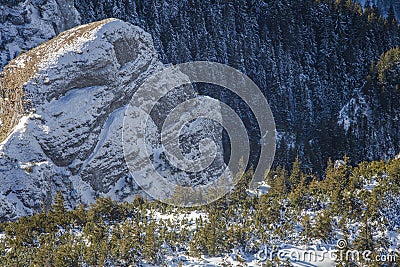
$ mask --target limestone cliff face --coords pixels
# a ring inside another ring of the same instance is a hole
[[[164,68],[159,61],[150,36],[140,28],[116,19],[108,19],[76,27],[62,33],[55,38],[21,55],[12,61],[5,67],[1,81],[1,128],[8,129],[2,133],[10,132],[0,146],[0,219],[9,219],[19,215],[32,213],[40,209],[43,203],[49,202],[56,191],[63,190],[71,207],[79,202],[89,203],[98,195],[109,195],[118,200],[126,200],[134,197],[138,190],[128,171],[124,158],[121,136],[125,109],[135,91],[149,75]],[[186,87],[180,94],[172,92],[165,97],[164,102],[171,106],[196,95],[193,87]],[[163,116],[168,109],[160,107],[154,113],[155,126],[160,126],[159,118]],[[160,163],[159,169],[169,169],[158,159],[153,158]]]
[[[79,201],[87,202],[97,194],[109,192],[118,181],[129,181],[129,172],[124,163],[121,141],[121,133],[124,108],[143,79],[162,66],[158,61],[150,36],[139,28],[115,19],[109,19],[81,26],[64,32],[55,38],[21,55],[12,61],[5,67],[1,81],[2,107],[0,116],[3,122],[1,127],[14,130],[0,146],[1,175],[2,183],[0,187],[1,196],[14,215],[30,213],[40,208],[42,201],[48,201],[52,194],[59,189],[64,191],[72,203]]]

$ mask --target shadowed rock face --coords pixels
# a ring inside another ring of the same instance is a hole
[[[0,114],[4,122],[2,126],[13,130],[0,146],[0,215],[0,220],[11,219],[17,216],[36,212],[51,201],[52,196],[61,189],[72,207],[79,202],[90,203],[97,195],[108,195],[117,200],[130,200],[140,191],[131,176],[125,162],[122,143],[122,131],[125,109],[135,92],[147,77],[164,67],[159,61],[150,36],[140,28],[116,19],[107,19],[71,29],[14,59],[5,67],[1,81],[2,108]],[[177,90],[173,90],[166,95],[152,112],[153,130],[161,128],[165,114],[172,108],[183,101],[196,96],[195,90],[189,85]],[[206,136],[214,139],[219,146],[219,155],[215,169],[224,164],[222,158],[221,129],[209,122],[203,121],[188,129],[185,134],[194,133],[194,139],[199,140]],[[166,175],[173,172],[176,177],[190,184],[193,176],[170,167],[150,149],[149,156],[159,164],[155,167]],[[209,175],[194,178],[193,183],[204,184],[217,172],[211,168]],[[192,153],[191,143],[186,143],[182,149]],[[153,146],[159,139],[155,130]],[[5,120],[7,114],[11,114],[14,120]],[[161,158],[160,147],[157,147],[157,155]],[[14,101],[5,100],[13,97]]]

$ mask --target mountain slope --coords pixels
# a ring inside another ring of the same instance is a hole
[[[360,6],[343,1],[295,1],[291,0],[277,1],[237,1],[226,3],[207,0],[201,2],[187,1],[124,1],[116,0],[101,2],[90,0],[76,0],[75,5],[77,12],[69,11],[66,21],[86,23],[110,17],[116,17],[140,26],[152,35],[156,49],[164,63],[178,63],[196,60],[206,60],[229,64],[250,76],[264,92],[275,116],[279,137],[276,164],[289,166],[297,154],[308,167],[320,172],[325,167],[328,157],[340,158],[346,153],[354,161],[390,158],[400,152],[400,145],[393,141],[399,138],[395,129],[378,131],[367,129],[374,122],[366,117],[367,123],[355,125],[360,131],[347,141],[347,127],[341,121],[352,114],[345,114],[348,106],[357,103],[356,99],[363,99],[362,91],[371,63],[378,60],[381,54],[399,44],[399,30],[397,26],[382,20],[376,10],[366,9],[363,13]],[[211,88],[197,88],[201,92],[220,99],[234,107],[247,124],[252,141],[252,164],[257,162],[258,147],[257,142],[259,138],[255,120],[245,104],[227,91],[220,94]],[[25,24],[16,25],[18,39],[27,39],[22,44],[13,42],[6,47],[25,47],[51,38],[37,33],[33,42],[24,30]],[[51,10],[57,10],[49,0],[41,8],[38,25],[67,16]],[[20,2],[2,7],[9,13],[16,12],[20,13],[34,5],[35,1],[30,4]],[[398,110],[394,110],[382,123],[392,126]],[[8,28],[15,21],[7,15],[2,28]],[[391,136],[394,131],[394,135],[389,142],[382,138],[377,142],[373,136]],[[13,57],[7,49],[1,53],[5,61]],[[3,39],[2,43],[6,45],[13,38]],[[32,12],[25,15],[31,18],[36,13]],[[57,26],[61,30],[72,25]],[[59,3],[70,4],[67,0]],[[389,1],[381,1],[385,6]]]
[[[228,64],[244,72],[252,78],[263,91],[270,104],[276,120],[279,140],[276,163],[289,166],[298,153],[306,166],[320,172],[326,164],[328,157],[340,158],[346,153],[354,162],[394,157],[400,150],[400,144],[392,141],[399,139],[399,133],[394,130],[368,130],[373,121],[366,117],[368,124],[358,124],[360,131],[348,141],[346,129],[341,123],[346,107],[358,97],[365,83],[371,62],[377,61],[382,53],[399,44],[399,29],[396,25],[383,21],[375,10],[368,9],[364,13],[359,5],[350,4],[346,1],[295,1],[291,0],[275,1],[235,1],[231,3],[207,0],[199,2],[191,1],[149,1],[145,3],[138,1],[125,2],[117,0],[99,3],[91,0],[77,0],[76,5],[83,21],[91,21],[111,16],[115,16],[141,26],[151,34],[164,63],[178,63],[195,60],[209,60]],[[223,100],[234,107],[249,127],[253,142],[253,163],[257,161],[257,126],[250,112],[240,100],[228,92],[217,96],[212,89],[206,89],[200,91]],[[386,116],[382,124],[392,125],[396,123],[395,116]],[[371,136],[392,136],[390,141],[383,138],[378,142]],[[397,115],[399,110],[393,110]]]
[[[95,49],[71,57],[60,65],[51,65],[54,58],[75,47],[54,46],[43,58],[44,73],[41,64],[22,68],[26,73],[13,75],[35,52],[27,52],[4,69],[0,92],[0,140],[13,133],[1,147],[1,177],[7,177],[1,190],[5,214],[24,214],[39,210],[42,202],[50,202],[50,195],[61,188],[66,192],[73,188],[69,202],[89,201],[98,194],[112,194],[123,200],[137,189],[127,173],[120,150],[108,152],[105,148],[113,145],[119,139],[122,110],[130,97],[121,94],[121,83],[129,82],[130,74],[147,61],[154,69],[161,68],[157,53],[163,63],[177,63],[195,60],[207,60],[225,63],[242,71],[251,77],[263,91],[275,116],[278,132],[278,148],[275,164],[289,167],[297,153],[306,168],[322,173],[329,157],[336,159],[348,154],[353,163],[365,160],[392,158],[400,152],[400,143],[398,94],[396,90],[382,90],[382,82],[376,69],[383,54],[399,44],[399,27],[394,23],[383,20],[375,10],[368,9],[363,12],[358,5],[349,4],[345,1],[295,1],[291,0],[224,3],[206,0],[202,2],[188,1],[109,1],[100,3],[90,0],[75,0],[76,11],[57,13],[49,0],[41,12],[22,13],[26,9],[37,10],[39,2],[14,1],[0,8],[12,14],[19,13],[25,22],[21,24],[11,15],[5,16],[1,27],[17,32],[14,37],[1,42],[9,47],[0,53],[15,57],[9,53],[11,48],[40,42],[51,37],[56,31],[45,30],[49,35],[43,35],[38,31],[25,29],[48,29],[40,26],[71,16],[71,24],[60,23],[57,29],[68,28],[78,21],[89,22],[109,17],[118,17],[143,27],[152,35],[156,52],[150,49],[150,35],[142,40],[148,45],[141,55],[146,61],[138,63],[125,52],[132,48],[122,46],[122,53],[110,54],[93,42]],[[257,162],[259,133],[254,117],[242,101],[227,91],[214,90],[209,86],[196,86],[198,91],[222,100],[234,108],[248,127],[252,142],[252,163]],[[386,80],[390,88],[396,88],[397,79]],[[386,73],[397,73],[398,64],[394,64]],[[101,42],[112,51],[115,45]],[[115,73],[129,74],[121,80]],[[67,134],[52,131],[61,129],[62,124]],[[132,62],[128,69],[118,67]],[[96,103],[100,94],[105,102]],[[32,17],[36,19],[32,25],[27,22]],[[137,44],[130,39],[126,39],[127,44]],[[25,99],[18,90],[28,93]],[[112,164],[106,158],[116,159]],[[44,46],[33,51],[43,51]],[[31,78],[36,72],[40,77]],[[75,89],[86,88],[84,92]]]

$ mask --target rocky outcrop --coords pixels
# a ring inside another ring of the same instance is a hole
[[[52,38],[61,32],[80,24],[80,16],[75,8],[73,0],[46,0],[24,1],[2,1],[0,8],[0,70],[11,60],[20,54]],[[0,98],[0,134],[0,140],[3,140],[10,132],[12,128],[18,122],[18,118],[17,114],[23,113],[23,105],[21,97],[20,86],[15,86],[10,84],[0,84],[0,86],[5,89],[0,90],[2,94]],[[20,83],[25,77],[14,77],[12,83]]]
[[[8,202],[14,208],[11,216],[34,212],[42,208],[43,203],[51,201],[51,195],[58,190],[63,190],[72,204],[78,201],[87,202],[97,194],[103,192],[108,192],[119,179],[129,179],[129,172],[124,164],[120,134],[124,111],[123,106],[127,104],[135,89],[146,76],[161,67],[153,47],[151,37],[142,30],[129,24],[114,19],[110,19],[81,26],[62,33],[57,37],[21,55],[9,63],[4,69],[2,81],[2,128],[10,128],[14,130],[1,145],[0,152],[2,185],[0,191]],[[14,121],[7,121],[10,112],[14,112]],[[103,147],[112,147],[107,150],[108,156],[104,157]],[[125,60],[121,62],[120,55],[125,55]],[[16,110],[14,101],[19,104]],[[20,122],[15,126],[15,120]]]
[[[12,130],[0,147],[0,212],[0,219],[9,219],[22,214],[29,214],[43,208],[43,204],[50,203],[55,192],[62,189],[71,207],[80,202],[88,203],[99,195],[108,195],[117,200],[127,200],[132,198],[139,192],[125,163],[122,142],[122,130],[125,107],[145,78],[164,67],[159,61],[150,36],[140,28],[116,19],[109,19],[80,26],[64,32],[55,38],[21,55],[12,61],[4,68],[1,91],[1,112],[2,126]],[[171,92],[164,97],[164,103],[168,103],[167,107],[160,106],[152,113],[156,128],[162,124],[161,119],[170,108],[186,99],[196,97],[193,87],[184,87],[183,93]],[[158,168],[164,170],[170,168],[150,152],[150,156],[159,164]],[[201,130],[211,123],[205,122],[193,130],[200,134]],[[16,118],[13,122],[6,119],[11,113]]]

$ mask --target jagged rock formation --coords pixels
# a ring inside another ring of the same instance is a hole
[[[55,38],[21,55],[12,61],[5,67],[1,81],[1,108],[0,116],[3,122],[2,128],[13,128],[12,132],[0,146],[0,212],[0,220],[9,219],[19,215],[32,213],[43,208],[43,204],[50,203],[57,190],[62,190],[72,207],[79,202],[89,203],[98,195],[109,195],[118,200],[132,199],[138,192],[137,185],[133,182],[125,162],[122,144],[122,130],[125,108],[134,93],[146,77],[162,68],[150,36],[139,28],[116,19],[109,19],[80,26],[64,32]],[[167,108],[160,104],[152,114],[155,127],[159,127],[164,122],[160,120],[169,109],[186,99],[195,97],[195,92],[192,87],[184,87],[179,94],[173,91],[164,96],[164,103],[168,103]],[[218,141],[221,131],[209,122],[203,121],[185,132],[195,131],[195,135],[199,138],[206,135]],[[157,151],[158,158],[150,152],[150,156],[160,165],[156,167],[165,172],[170,167],[163,165],[162,155]],[[5,118],[11,113],[19,122],[16,126]],[[174,171],[183,180],[190,176]],[[187,144],[183,149],[190,153],[191,144]],[[219,163],[223,164],[221,149],[219,149]],[[207,134],[201,135],[202,130],[208,128]],[[13,100],[18,103],[18,109],[14,108]],[[11,100],[10,94],[19,95]],[[201,180],[196,182],[203,183],[208,181]]]

